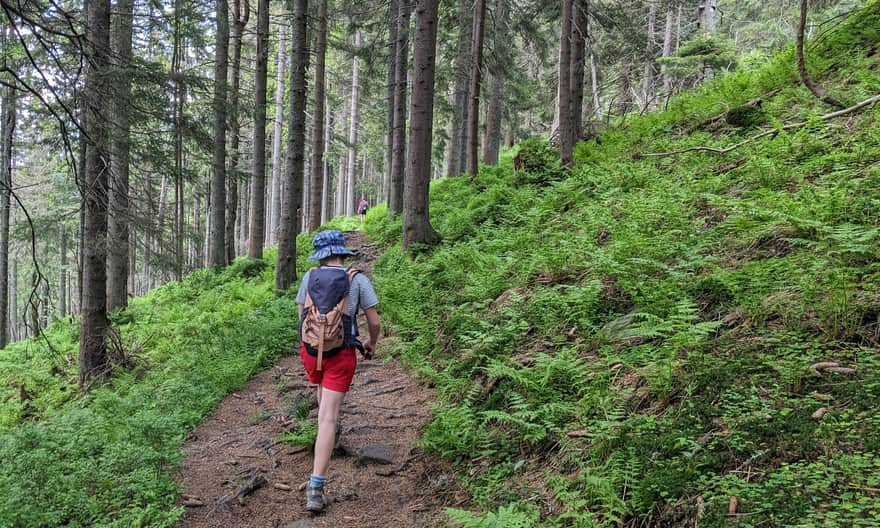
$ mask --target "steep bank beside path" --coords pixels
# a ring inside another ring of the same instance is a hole
[[[312,450],[279,442],[281,435],[296,426],[296,406],[305,402],[314,405],[314,389],[307,381],[297,354],[285,358],[273,367],[258,374],[240,390],[229,395],[188,438],[183,448],[186,454],[177,480],[185,490],[179,502],[187,507],[177,526],[191,528],[210,527],[297,528],[320,527],[410,527],[433,526],[443,506],[457,501],[450,489],[452,477],[441,469],[436,460],[422,453],[417,446],[421,428],[430,418],[431,390],[420,384],[395,361],[384,360],[391,339],[385,338],[372,361],[359,361],[357,375],[341,409],[341,435],[331,463],[327,491],[330,503],[325,513],[316,517],[305,511],[301,486],[307,479],[312,467]],[[370,275],[376,251],[360,233],[347,233],[347,242],[359,254],[353,265]],[[317,410],[312,409],[309,420],[314,421]]]

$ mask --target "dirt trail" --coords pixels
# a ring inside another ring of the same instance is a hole
[[[314,387],[308,384],[298,355],[283,358],[276,366],[257,375],[240,390],[228,396],[188,438],[184,446],[185,456],[178,479],[185,492],[179,503],[190,503],[177,526],[194,528],[207,527],[299,528],[322,527],[394,528],[442,526],[439,514],[445,504],[457,503],[450,473],[443,471],[439,462],[416,448],[422,425],[430,418],[431,390],[417,383],[397,362],[382,359],[390,341],[386,339],[371,362],[360,360],[353,385],[341,408],[341,435],[330,466],[327,494],[331,502],[324,514],[314,516],[304,509],[304,492],[299,489],[311,473],[312,450],[278,442],[282,432],[295,426],[296,402],[309,401],[314,405]],[[347,233],[347,242],[360,255],[353,265],[370,275],[376,251],[359,233]],[[235,495],[251,484],[258,488],[239,499]],[[310,418],[313,422],[317,412],[313,408]]]

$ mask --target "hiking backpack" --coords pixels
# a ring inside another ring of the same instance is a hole
[[[354,278],[360,271],[353,268],[347,270],[330,267],[324,268],[320,267],[310,270],[302,316],[300,322],[300,331],[301,339],[309,355],[317,357],[317,371],[322,370],[322,359],[334,356],[342,350],[351,347],[361,348],[361,344],[356,338],[352,317],[347,314],[349,293]]]

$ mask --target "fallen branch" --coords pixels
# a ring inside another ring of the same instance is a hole
[[[762,132],[740,142],[724,148],[720,148],[705,146],[696,146],[669,152],[645,153],[638,153],[634,155],[635,160],[644,157],[662,157],[675,155],[697,151],[710,152],[718,154],[725,154],[754,141],[770,135],[775,135],[784,130],[788,130],[802,127],[806,125],[806,122],[799,122],[785,125],[780,128],[769,129]],[[850,107],[823,115],[818,118],[822,121],[825,121],[849,114],[880,101],[880,95],[876,95],[868,99]]]

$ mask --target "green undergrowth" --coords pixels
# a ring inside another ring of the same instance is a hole
[[[101,527],[172,526],[182,511],[173,504],[180,491],[172,475],[182,456],[180,448],[186,437],[223,396],[291,350],[295,332],[295,304],[291,296],[276,297],[274,286],[275,249],[268,249],[262,262],[242,258],[221,271],[199,270],[179,283],[171,283],[132,300],[128,309],[112,316],[122,338],[110,343],[118,366],[107,384],[94,388],[86,398],[78,395],[76,379],[78,320],[55,321],[40,338],[12,344],[0,353],[0,527]],[[311,237],[298,238],[298,270],[306,269]]]
[[[477,176],[438,180],[431,188],[431,221],[444,240],[437,248],[405,254],[398,245],[399,221],[389,222],[382,207],[369,212],[364,231],[389,247],[374,268],[384,316],[404,340],[398,354],[434,384],[440,401],[422,439],[425,447],[453,461],[478,513],[450,509],[451,523],[465,527],[760,526],[876,526],[880,521],[880,253],[880,109],[870,107],[842,118],[822,122],[819,116],[831,111],[799,84],[791,50],[757,70],[733,73],[672,100],[667,111],[628,120],[576,149],[576,167],[561,169],[553,149],[537,138],[504,155],[498,167],[484,167]],[[810,47],[810,63],[817,80],[850,105],[880,93],[880,2],[875,1]],[[765,121],[771,126],[804,121],[807,125],[755,141],[723,155],[702,152],[660,157],[643,156],[701,145],[724,148],[759,132]],[[761,97],[761,120],[714,120],[710,118]],[[836,362],[842,371],[814,369],[817,362]],[[739,505],[728,515],[732,496]]]

